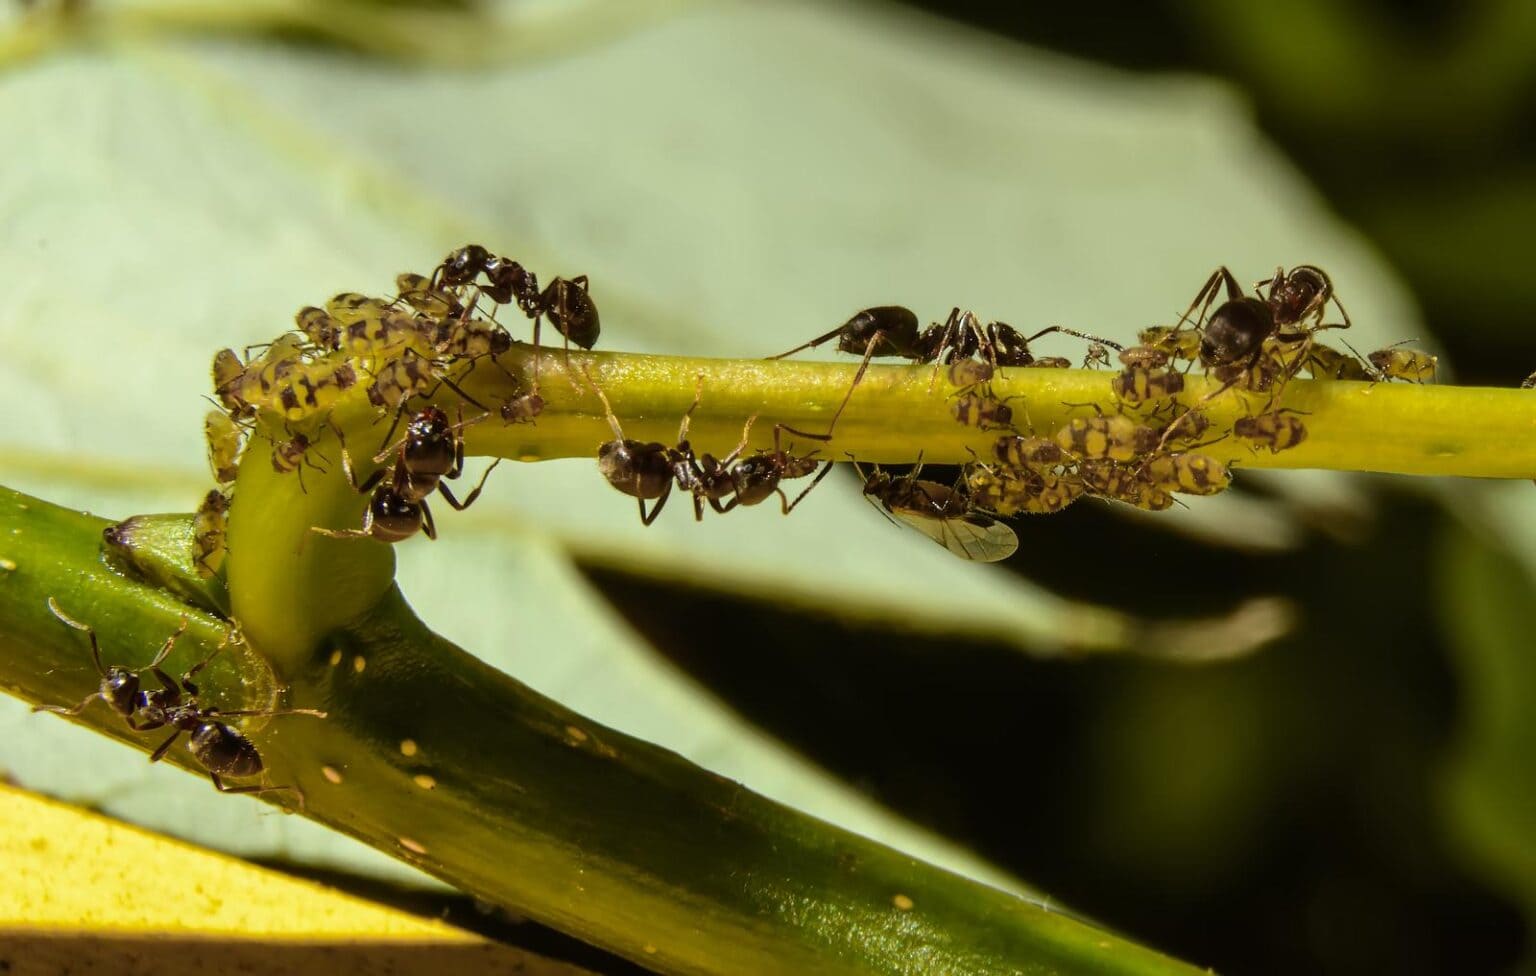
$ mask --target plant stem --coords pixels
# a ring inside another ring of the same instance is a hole
[[[575,385],[565,372],[563,354],[544,352],[540,371],[546,408],[535,424],[504,425],[494,416],[465,431],[469,452],[525,460],[594,456],[597,445],[612,438],[597,398],[586,387],[579,371],[584,365],[610,401],[627,437],[672,443],[701,376],[702,394],[689,435],[696,449],[723,453],[735,447],[746,419],[756,416],[751,445],[769,448],[775,422],[814,433],[823,432],[853,379],[857,363],[708,359],[610,353],[573,353],[570,358]],[[1302,412],[1309,437],[1297,447],[1272,455],[1231,437],[1203,448],[1201,452],[1248,467],[1333,469],[1423,475],[1505,478],[1536,478],[1536,394],[1528,390],[1298,379],[1290,381],[1278,406]],[[820,448],[823,457],[882,463],[957,462],[989,457],[997,435],[956,424],[948,411],[954,389],[941,371],[930,390],[933,367],[871,365],[837,424],[833,443],[800,442],[798,449]],[[1073,416],[1091,415],[1093,403],[1108,413],[1116,410],[1108,371],[1019,368],[1001,370],[991,386],[996,397],[1012,399],[1016,424],[1048,436]],[[500,358],[506,372],[487,362],[475,369],[462,386],[489,408],[526,389],[532,380],[531,355],[520,347]],[[1214,433],[1229,429],[1233,420],[1262,410],[1266,401],[1233,390],[1204,405]],[[1189,406],[1216,388],[1207,379],[1191,374],[1179,403]]]
[[[482,898],[517,910],[668,973],[1194,973],[1191,968],[1036,904],[945,872],[767,800],[670,752],[597,725],[534,692],[426,630],[391,587],[348,627],[322,638],[323,651],[286,670],[290,706],[325,708],[328,718],[282,717],[253,730],[273,783],[302,789],[307,815],[399,856]],[[222,622],[104,567],[97,549],[103,521],[0,489],[0,539],[6,540],[0,592],[0,682],[27,701],[62,704],[80,701],[98,684],[82,635],[53,620],[45,605],[49,596],[100,632],[108,664],[145,662],[185,613],[191,623],[172,663],[181,670],[224,638]],[[221,707],[258,707],[273,701],[268,673],[245,654],[227,654],[203,672],[204,698]],[[74,719],[147,751],[160,736],[134,734],[99,701]],[[179,747],[167,758],[190,769],[196,766]],[[266,796],[291,807],[293,793]]]

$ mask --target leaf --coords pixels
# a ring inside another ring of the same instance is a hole
[[[925,20],[859,7],[697,4],[667,18],[674,4],[632,4],[612,31],[587,9],[541,23],[547,48],[510,47],[506,61],[486,71],[410,70],[310,49],[222,43],[163,34],[26,63],[1,78],[0,126],[27,146],[5,156],[0,245],[11,285],[0,308],[0,412],[29,420],[0,432],[0,475],[15,487],[113,514],[192,508],[204,489],[198,440],[211,350],[269,338],[301,306],[342,290],[384,291],[399,269],[427,270],[450,246],[480,239],[548,274],[591,274],[610,347],[729,356],[779,353],[865,305],[900,301],[936,318],[958,302],[1025,326],[1062,322],[1115,336],[1176,316],[1218,262],[1254,279],[1279,263],[1319,262],[1337,278],[1364,345],[1422,333],[1402,293],[1295,175],[1258,140],[1242,106],[1213,84],[1127,77],[994,43]],[[470,647],[490,649],[505,635],[510,670],[592,717],[659,742],[777,797],[969,873],[992,877],[979,862],[905,828],[750,730],[654,655],[600,605],[568,561],[572,555],[936,631],[981,633],[1038,651],[1070,646],[1122,646],[1143,636],[1125,617],[1055,597],[1016,578],[957,561],[879,518],[846,484],[828,483],[788,520],[763,510],[696,527],[680,511],[646,531],[586,462],[555,462],[498,472],[484,502],[445,526],[445,541],[406,547],[402,577],[423,615]],[[271,816],[229,827],[236,806],[183,776],[154,774],[110,746],[62,746],[70,732],[7,705],[2,762],[22,781],[229,846],[238,837],[244,851],[353,864],[350,847]],[[573,33],[602,43],[555,44]]]
[[[1444,793],[1458,840],[1489,879],[1522,900],[1528,920],[1536,917],[1536,780],[1531,776],[1530,758],[1536,745],[1536,659],[1531,652],[1531,608],[1536,601],[1536,498],[1531,485],[1513,483],[1478,492],[1481,504],[1467,508],[1470,517],[1447,531],[1440,563],[1443,619],[1455,650],[1463,700],[1461,728],[1447,766]]]

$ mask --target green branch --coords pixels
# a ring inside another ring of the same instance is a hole
[[[1202,448],[1202,452],[1252,468],[1317,468],[1423,475],[1505,478],[1536,478],[1536,392],[1528,390],[1295,379],[1276,406],[1302,411],[1309,438],[1297,447],[1276,454],[1253,450],[1234,437]],[[628,437],[673,443],[680,417],[692,402],[698,377],[703,376],[702,397],[690,430],[695,449],[724,453],[737,444],[743,423],[754,414],[753,447],[770,447],[774,422],[813,432],[823,432],[850,385],[858,364],[765,360],[729,360],[623,354],[571,354],[572,370],[586,365],[611,402]],[[931,367],[871,365],[838,423],[831,445],[801,444],[841,461],[847,452],[866,462],[911,463],[920,451],[926,461],[954,464],[989,457],[997,435],[958,425],[948,411],[954,387]],[[526,460],[594,456],[597,445],[612,437],[597,400],[577,376],[575,387],[566,377],[560,352],[544,353],[540,373],[547,408],[536,424],[504,426],[496,419],[469,428],[465,444],[472,453]],[[1072,417],[1090,415],[1089,402],[1114,413],[1109,370],[1003,369],[991,384],[997,398],[1012,398],[1016,424],[1023,426],[1025,414],[1035,431],[1048,436]],[[517,349],[501,358],[512,378],[490,364],[478,366],[463,385],[467,392],[489,407],[528,388],[532,355]],[[1266,400],[1230,390],[1203,406],[1216,432],[1229,429],[1233,420],[1262,410]],[[1216,388],[1207,379],[1191,374],[1178,402],[1189,407]]]
[[[552,702],[429,632],[392,588],[345,628],[328,634],[304,661],[287,660],[279,685],[249,652],[220,654],[203,675],[204,700],[227,709],[277,704],[274,690],[288,684],[285,706],[325,709],[328,718],[277,717],[250,726],[274,784],[299,787],[306,815],[409,861],[463,889],[669,973],[1194,973],[1193,969],[1025,900],[958,877],[764,799],[665,750],[608,729]],[[0,575],[0,683],[31,703],[74,704],[98,684],[83,638],[48,614],[48,597],[100,631],[108,664],[145,662],[185,614],[191,625],[167,668],[179,673],[226,637],[224,623],[104,564],[97,549],[104,521],[0,490]],[[134,733],[99,701],[74,720],[147,751],[159,737]],[[194,770],[197,764],[179,747],[168,760]],[[266,795],[293,807],[292,793]]]

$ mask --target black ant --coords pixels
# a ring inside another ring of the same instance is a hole
[[[784,431],[797,432],[781,424],[774,425],[774,445],[772,451],[758,451],[744,458],[740,457],[747,445],[754,416],[744,425],[740,441],[730,454],[718,459],[707,453],[697,456],[678,485],[693,494],[696,520],[702,520],[702,504],[706,500],[717,513],[724,514],[739,506],[754,506],[777,494],[780,500],[782,514],[788,515],[831,470],[832,462],[821,463],[812,455],[794,455],[782,449],[781,438]],[[805,477],[815,472],[819,465],[822,471],[791,502],[780,486],[782,481]],[[819,435],[806,435],[819,439]]]
[[[539,345],[541,319],[546,317],[565,340],[567,366],[569,362],[569,345],[573,343],[584,349],[591,349],[599,339],[601,329],[599,312],[590,295],[587,275],[570,278],[556,277],[541,291],[535,274],[516,261],[493,254],[481,245],[469,244],[450,253],[433,275],[432,284],[453,287],[474,285],[498,304],[516,303],[523,313],[534,322],[533,343],[536,351]],[[483,272],[488,284],[480,285],[475,281]],[[535,367],[534,396],[538,393],[536,360]]]
[[[397,543],[423,530],[429,539],[437,539],[436,527],[426,500],[435,490],[456,510],[466,510],[479,496],[491,471],[499,464],[499,457],[487,468],[476,486],[461,503],[443,481],[457,478],[463,473],[464,451],[462,428],[485,418],[450,423],[444,411],[430,404],[410,418],[403,439],[374,456],[375,463],[385,463],[393,453],[394,466],[377,469],[362,482],[358,482],[341,430],[332,427],[341,443],[342,467],[354,489],[360,494],[373,493],[361,529],[336,530],[314,527],[311,531],[334,538],[373,538],[386,543]]]
[[[834,414],[829,429],[834,426],[874,357],[901,357],[919,364],[935,363],[934,380],[939,367],[978,356],[990,366],[1030,367],[1040,363],[1029,350],[1029,344],[1045,335],[1058,332],[1075,336],[1119,350],[1121,345],[1060,326],[1050,326],[1027,338],[1008,324],[994,321],[983,326],[973,312],[954,307],[944,323],[931,325],[920,331],[915,313],[902,306],[882,306],[861,310],[839,327],[769,359],[780,359],[836,339],[838,350],[864,357],[842,402]]]
[[[246,778],[260,775],[265,767],[258,749],[244,734],[223,720],[236,717],[271,717],[293,715],[327,716],[325,712],[311,709],[254,709],[225,711],[200,706],[198,687],[191,681],[229,642],[228,638],[175,682],[160,666],[189,625],[184,615],[177,630],[167,638],[150,663],[136,672],[121,666],[103,667],[96,633],[90,626],[69,617],[51,596],[47,601],[50,611],[64,624],[87,635],[94,664],[101,679],[98,691],[73,707],[37,706],[32,709],[76,716],[97,698],[104,700],[136,733],[169,727],[175,731],[150,754],[150,762],[160,761],[184,732],[189,736],[189,752],[208,773],[215,788],[224,793],[258,793],[296,789],[255,784],[238,786],[224,784],[222,777]],[[140,675],[148,670],[162,687],[148,690],[142,688]]]
[[[603,443],[598,450],[599,471],[614,488],[637,499],[642,524],[648,526],[656,520],[674,486],[692,495],[696,520],[702,520],[704,502],[721,515],[739,506],[753,506],[778,493],[783,513],[788,515],[832,468],[830,462],[791,503],[779,485],[781,481],[809,476],[820,463],[807,456],[792,455],[781,447],[782,432],[802,433],[778,423],[774,429],[774,449],[742,458],[755,417],[744,425],[740,442],[725,458],[695,454],[687,438],[692,415],[702,398],[702,375],[693,402],[681,419],[676,446],[627,439],[604,393],[583,369],[589,384],[602,402],[614,439]],[[815,439],[831,439],[829,435],[804,434]],[[656,502],[647,513],[645,502]]]
[[[1181,326],[1200,307],[1195,326],[1201,333],[1199,359],[1207,367],[1232,367],[1245,362],[1244,369],[1251,369],[1262,355],[1264,340],[1274,337],[1290,342],[1303,340],[1319,329],[1350,328],[1348,315],[1339,303],[1328,275],[1316,266],[1301,265],[1288,272],[1278,268],[1273,279],[1259,286],[1259,296],[1247,296],[1225,265],[1214,271],[1180,320]],[[1345,321],[1327,325],[1321,324],[1323,308],[1331,300]],[[1316,319],[1314,326],[1299,333],[1281,333],[1285,327],[1299,324],[1309,319]],[[1206,317],[1206,313],[1224,286],[1227,299]]]

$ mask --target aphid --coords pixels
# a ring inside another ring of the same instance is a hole
[[[342,325],[322,308],[307,306],[298,311],[295,316],[296,326],[309,340],[312,345],[321,351],[333,351],[340,348]]]
[[[215,395],[233,420],[239,420],[254,416],[254,408],[242,396],[247,366],[233,349],[225,348],[215,354],[212,364],[212,376]]]
[[[452,316],[439,321],[430,338],[433,349],[439,356],[458,359],[478,359],[482,357],[498,355],[509,350],[512,344],[511,336],[497,324],[483,320],[471,318],[466,314]]]
[[[963,391],[988,382],[993,378],[995,370],[992,364],[977,359],[960,359],[950,365],[947,374],[950,383]]]
[[[1043,473],[1025,468],[995,467],[978,463],[967,466],[965,480],[973,502],[976,507],[1001,516],[1011,516],[1021,512],[1031,514],[1051,514],[1061,511],[1084,494],[1085,488],[1076,475]]]
[[[409,420],[402,440],[373,457],[376,464],[394,457],[394,464],[378,469],[359,483],[341,431],[332,427],[341,443],[342,466],[350,484],[360,494],[372,493],[361,529],[334,530],[315,527],[312,531],[334,538],[371,538],[388,543],[400,542],[422,531],[431,539],[438,537],[427,499],[436,491],[454,510],[465,510],[477,500],[489,475],[501,461],[498,457],[486,470],[476,486],[461,503],[443,480],[457,479],[463,473],[464,453],[462,429],[485,418],[450,423],[446,414],[435,406],[426,406]]]
[[[293,433],[290,430],[291,438],[285,441],[273,441],[272,463],[274,470],[281,474],[298,471],[305,462],[312,468],[324,472],[325,469],[308,460],[307,456],[311,446],[311,440],[303,433]]]
[[[282,378],[269,386],[268,391],[257,396],[253,402],[256,407],[276,413],[285,422],[298,422],[330,409],[343,394],[357,384],[357,371],[350,361],[330,357],[318,360],[295,363],[291,369],[284,370]]]
[[[1210,428],[1210,421],[1203,411],[1191,408],[1180,413],[1166,424],[1160,435],[1158,445],[1159,450],[1170,444],[1195,442]]]
[[[210,578],[218,573],[223,563],[225,555],[225,538],[229,500],[221,490],[210,490],[195,513],[193,525],[194,531],[192,547],[193,561],[200,576]]]
[[[1437,356],[1420,350],[1401,348],[1402,342],[1368,354],[1368,360],[1381,379],[1399,379],[1420,384],[1434,381],[1438,362]]]
[[[464,309],[462,302],[448,290],[435,286],[428,277],[405,271],[396,277],[398,297],[418,312],[435,320],[441,320],[463,314]]]
[[[340,293],[328,300],[324,310],[331,318],[344,327],[366,322],[376,322],[383,318],[386,313],[393,311],[387,301],[358,293]]]
[[[1005,467],[1046,472],[1064,463],[1067,457],[1061,446],[1054,440],[1036,436],[1004,435],[994,443],[994,457]]]
[[[1163,491],[1199,495],[1211,495],[1226,489],[1230,483],[1231,477],[1227,464],[1207,455],[1195,453],[1157,454],[1143,462],[1141,473],[1155,486]]]
[[[1108,348],[1100,342],[1092,340],[1089,344],[1082,364],[1083,368],[1097,368],[1101,366],[1108,368],[1112,365]],[[1040,365],[1042,361],[1038,359],[1035,365]],[[1124,351],[1120,353],[1123,360]]]
[[[225,484],[234,481],[238,470],[238,458],[243,447],[244,431],[224,411],[209,411],[205,417],[204,428],[210,466],[217,484]]]
[[[1166,326],[1152,326],[1138,332],[1138,340],[1141,345],[1158,350],[1174,360],[1194,361],[1199,358],[1201,335],[1197,329]]]
[[[342,324],[340,346],[348,356],[361,359],[385,360],[410,352],[427,357],[431,356],[431,336],[424,332],[420,321],[409,313],[380,304],[377,316],[359,317]]]
[[[304,339],[295,333],[286,333],[267,346],[261,356],[245,364],[231,392],[237,401],[252,405],[272,402],[280,386],[299,369],[303,361]],[[231,369],[229,359],[221,352],[215,359],[215,377],[217,382],[222,358],[224,371]],[[215,388],[223,400],[221,388]]]
[[[1070,360],[1064,357],[1054,356],[1034,357],[1032,362],[1027,365],[1032,368],[1057,368],[1064,369],[1071,368],[1072,364]],[[1085,359],[1083,367],[1087,368],[1089,360]]]
[[[1371,375],[1365,365],[1355,356],[1341,352],[1331,347],[1314,342],[1308,353],[1306,366],[1311,375],[1316,379],[1361,381],[1369,379]]]
[[[1019,540],[1012,528],[976,508],[962,480],[951,487],[918,478],[920,464],[909,474],[895,477],[876,466],[867,476],[855,462],[855,468],[865,480],[863,491],[866,498],[881,508],[891,518],[917,530],[952,553],[964,559],[988,562],[1005,559],[1017,550]]]
[[[1184,374],[1165,368],[1151,368],[1141,365],[1126,365],[1124,369],[1111,379],[1111,389],[1120,401],[1131,406],[1138,406],[1149,401],[1164,400],[1174,397],[1184,389]]]
[[[376,406],[391,410],[398,410],[412,397],[427,394],[435,388],[440,378],[432,361],[411,349],[406,349],[400,356],[387,360],[373,374],[367,393],[369,401]]]
[[[1121,350],[1118,356],[1119,361],[1123,366],[1147,369],[1155,369],[1168,365],[1170,358],[1168,353],[1155,347],[1147,345],[1138,345]]]
[[[135,732],[170,727],[174,732],[150,754],[150,762],[160,761],[184,732],[189,735],[190,754],[207,771],[214,786],[223,793],[258,793],[295,789],[254,784],[239,786],[225,784],[222,777],[245,778],[259,776],[265,767],[258,749],[244,734],[224,721],[234,717],[273,717],[295,715],[325,717],[326,712],[310,709],[253,709],[224,711],[201,706],[193,679],[226,644],[222,644],[183,675],[178,683],[160,667],[188,626],[187,617],[161,647],[152,661],[138,672],[118,666],[103,668],[97,636],[91,627],[66,615],[51,596],[47,602],[51,611],[62,623],[88,635],[93,662],[102,680],[98,691],[74,707],[37,706],[34,710],[76,715],[98,697],[107,702]],[[144,691],[139,678],[144,670],[150,672],[162,687]]]
[[[1142,425],[1123,415],[1099,416],[1085,418],[1074,418],[1058,430],[1055,439],[1062,450],[1081,458],[1129,461],[1156,448],[1161,435],[1157,429]]]
[[[1294,447],[1304,441],[1307,435],[1306,427],[1295,414],[1300,412],[1287,408],[1250,417],[1242,417],[1234,421],[1232,431],[1238,438],[1252,442],[1253,447],[1268,447],[1272,454]]]
[[[988,389],[980,388],[971,392],[956,394],[950,406],[951,415],[958,423],[985,431],[1012,427],[1013,411],[1006,403],[995,398]]]
[[[499,408],[498,413],[505,424],[532,422],[543,412],[545,402],[541,394],[529,393],[507,399]]]
[[[1529,389],[1536,388],[1536,372],[1534,372],[1525,378],[1520,385],[1520,389]]]
[[[1161,511],[1171,507],[1176,502],[1169,492],[1153,483],[1135,468],[1104,459],[1085,459],[1079,464],[1078,473],[1087,491],[1149,511]]]

